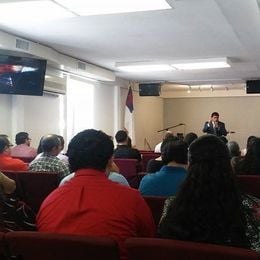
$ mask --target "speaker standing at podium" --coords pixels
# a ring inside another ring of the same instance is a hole
[[[227,131],[224,123],[219,121],[219,113],[217,112],[213,112],[209,121],[205,122],[204,126],[202,130],[204,133],[211,134],[218,136],[225,136],[227,135]]]

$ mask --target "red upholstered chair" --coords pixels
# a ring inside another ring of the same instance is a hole
[[[237,175],[237,178],[238,184],[240,188],[244,193],[255,196],[255,197],[260,198],[260,175]]]
[[[205,260],[203,259],[212,260],[259,260],[259,255],[254,251],[246,249],[216,245],[209,244],[203,243],[199,243],[166,239],[146,238],[131,238],[126,240],[127,253],[129,260],[138,260],[136,259],[145,260]]]
[[[59,183],[59,177],[57,173],[39,172],[26,172],[28,173],[21,174],[17,174],[17,181],[21,190],[23,201],[25,202],[37,213],[43,200],[55,189],[58,187]]]
[[[4,237],[5,233],[1,232],[0,233],[0,260],[4,260],[8,258],[5,257],[6,253],[6,249],[4,241]]]
[[[16,232],[8,232],[5,237],[9,251],[11,256],[17,256],[13,259],[34,260],[77,260],[81,259],[100,260],[106,259],[113,260],[119,260],[118,248],[116,242],[109,238],[100,238],[58,234],[35,232],[18,231]]]
[[[158,226],[163,211],[164,205],[166,198],[166,197],[147,196],[143,196],[143,197],[151,210],[156,226]]]
[[[145,173],[146,171],[147,165],[149,161],[149,160],[158,158],[161,154],[159,153],[149,152],[151,153],[146,153],[142,154],[142,167],[143,167],[142,169]]]
[[[9,171],[4,171],[4,174],[16,181],[16,190],[14,194],[16,197],[23,201],[33,209],[37,213],[43,200],[55,189],[59,186],[59,177],[57,173],[43,172],[15,171],[17,172]]]
[[[114,158],[113,160],[118,167],[121,174],[126,178],[129,183],[130,186],[134,188],[138,188],[139,186],[140,179],[138,174],[139,168],[139,163],[137,159],[124,159]]]

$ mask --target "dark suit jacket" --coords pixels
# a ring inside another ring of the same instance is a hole
[[[136,160],[141,161],[141,155],[139,151],[137,149],[131,148],[126,145],[118,145],[116,149],[114,151],[114,158],[118,158],[133,159],[138,159]]]
[[[218,123],[218,127],[214,129],[212,122],[207,122],[209,121],[205,122],[204,126],[202,130],[204,133],[211,134],[218,136],[225,136],[227,135],[227,131],[225,127],[225,124],[224,123],[219,121]]]

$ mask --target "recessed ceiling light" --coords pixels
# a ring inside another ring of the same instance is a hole
[[[95,15],[107,14],[124,13],[131,12],[146,11],[166,9],[171,9],[173,0],[116,0],[54,0],[56,2],[77,14],[82,16]]]
[[[43,0],[45,1],[30,1],[10,2],[0,3],[0,24],[18,24],[23,25],[25,22],[33,26],[35,21],[35,23],[39,22],[39,23],[48,21],[61,19],[66,18],[75,17],[76,15],[69,11],[61,7],[57,4],[51,1]]]
[[[167,64],[133,64],[131,65],[116,65],[116,67],[120,70],[127,72],[145,72],[162,71],[167,71],[174,70],[174,68]]]
[[[230,67],[229,62],[228,64],[227,58],[215,58],[211,59],[201,59],[195,60],[183,61],[172,64],[170,65],[179,70],[188,70],[205,69],[222,68],[226,68]]]

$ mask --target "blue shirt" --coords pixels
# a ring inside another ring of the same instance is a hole
[[[186,169],[182,167],[170,166],[163,166],[160,171],[157,172],[153,174],[149,174],[143,177],[140,184],[139,189],[142,195],[157,196],[171,196],[175,195],[178,190],[180,186],[183,182],[185,178],[187,173]]]

